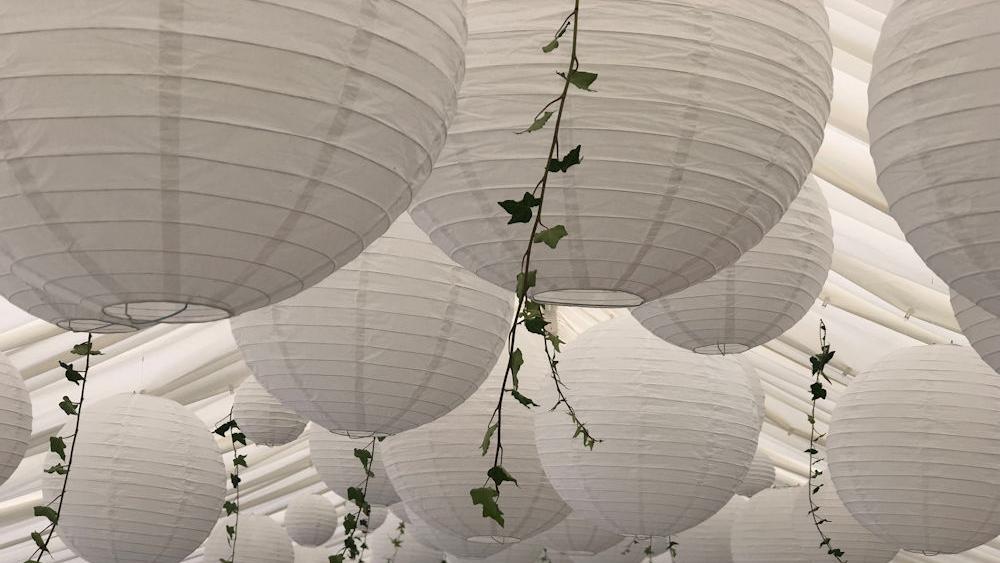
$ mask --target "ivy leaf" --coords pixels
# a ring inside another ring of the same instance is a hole
[[[237,474],[233,473],[234,474],[230,474],[230,479],[232,484],[234,488],[237,488],[242,481],[242,480]]]
[[[543,336],[547,334],[545,327],[551,323],[542,317],[538,316],[525,319],[524,324],[525,328],[531,333],[537,334]]]
[[[507,224],[522,223],[526,223],[530,222],[533,216],[532,208],[537,207],[541,204],[542,200],[536,197],[529,192],[525,192],[521,200],[505,200],[497,203],[512,216]]]
[[[355,487],[349,487],[348,492],[348,500],[353,502],[357,507],[363,509],[366,504],[366,501],[364,492],[362,489]]]
[[[236,527],[232,525],[227,525],[225,526],[227,534],[230,539],[233,538],[236,533]]]
[[[574,149],[570,150],[563,159],[550,159],[547,168],[549,172],[567,172],[569,168],[582,162],[582,159],[580,155],[582,149],[582,145],[577,145]]]
[[[818,382],[811,384],[810,389],[812,393],[812,400],[814,401],[827,398],[827,392],[821,383]]]
[[[522,405],[527,408],[536,407],[540,406],[532,400],[515,389],[511,389],[510,392],[513,397]]]
[[[67,468],[61,464],[56,464],[44,470],[45,473],[50,474],[66,475],[68,472],[68,468]]]
[[[516,291],[518,298],[524,298],[528,290],[536,285],[537,279],[537,270],[530,270],[532,271],[518,273],[516,281]]]
[[[64,396],[58,405],[67,415],[78,415],[77,406],[68,396]]]
[[[501,527],[504,527],[504,522],[503,513],[496,501],[499,496],[499,491],[491,487],[482,487],[469,490],[474,505],[480,505],[482,508],[482,517],[494,519]]]
[[[353,513],[349,513],[345,515],[343,525],[345,529],[345,534],[349,535],[357,529],[357,518]]]
[[[82,374],[73,368],[73,365],[65,363],[66,362],[59,361],[59,366],[65,369],[65,378],[69,381],[75,384],[79,384],[84,378]]]
[[[365,449],[360,449],[356,448],[354,451],[354,456],[361,461],[361,463],[368,477],[374,477],[374,475],[370,468],[372,455],[370,452]]]
[[[554,38],[547,44],[542,47],[542,51],[545,53],[549,53],[558,48],[559,47],[559,43],[558,39]]]
[[[246,460],[246,455],[241,454],[234,457],[233,461],[234,467],[237,466],[248,467]]]
[[[510,475],[502,466],[493,466],[487,473],[488,477],[494,481],[499,489],[503,482],[512,482],[516,486],[518,486],[517,480]]]
[[[82,356],[93,355],[100,355],[103,353],[98,350],[94,350],[92,346],[92,342],[85,342],[74,345],[71,351],[74,355]]]
[[[49,438],[50,446],[50,451],[57,454],[61,458],[59,459],[65,460],[65,452],[66,444],[63,438],[58,436],[53,436]]]
[[[560,72],[558,74],[573,85],[580,89],[591,92],[595,91],[589,87],[597,80],[599,74],[578,70],[572,70],[568,76],[564,73]]]
[[[555,334],[548,332],[546,334],[546,338],[553,347],[556,352],[561,352],[560,347],[564,342]]]
[[[551,248],[555,249],[562,238],[569,235],[564,225],[557,225],[547,229],[536,234],[533,240],[534,243],[544,243]]]
[[[35,506],[33,508],[34,516],[39,517],[44,517],[48,519],[52,524],[58,524],[59,515],[55,510],[48,506]]]
[[[238,512],[239,511],[238,506],[235,502],[231,501],[225,501],[223,507],[226,512],[228,516]]]
[[[542,129],[546,125],[549,120],[555,113],[550,111],[545,111],[533,121],[533,123],[526,129],[518,132],[515,134],[519,134],[530,133]]]
[[[819,453],[815,448],[810,448],[806,450],[803,451],[806,453],[813,455],[815,455]]]
[[[482,441],[481,446],[482,455],[485,456],[488,452],[490,448],[492,438],[498,428],[498,424],[494,422],[487,430]]]
[[[30,536],[34,541],[39,550],[43,553],[49,552],[45,541],[42,536],[39,532],[33,531]]]
[[[845,554],[842,550],[838,549],[833,549],[829,551],[829,554],[832,555],[837,558],[843,557]]]
[[[518,389],[519,385],[518,374],[524,363],[523,354],[521,350],[517,347],[511,355],[509,361],[512,378],[513,389]]]
[[[214,430],[214,433],[220,436],[225,436],[226,432],[236,425],[233,421],[229,421],[224,423]]]
[[[247,444],[245,434],[239,432],[235,432],[231,434],[231,438],[234,443],[239,443],[244,446],[248,445]]]
[[[333,555],[329,556],[328,562],[331,563],[344,563],[345,559],[343,554],[336,554],[338,555]]]

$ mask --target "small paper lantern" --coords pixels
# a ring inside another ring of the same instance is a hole
[[[289,563],[295,557],[292,543],[285,531],[278,523],[265,515],[246,513],[241,513],[239,517],[236,534],[236,562],[241,563]],[[225,525],[234,525],[235,517],[230,517],[219,520],[205,544],[203,560],[207,563],[231,559],[232,548],[229,544]]]
[[[740,496],[734,496],[724,508],[704,522],[672,538],[678,543],[678,550],[683,552],[682,562],[687,563],[733,563],[733,557],[731,549],[731,543],[733,524],[746,508],[748,500]],[[807,517],[805,512],[802,516]]]
[[[321,495],[313,494],[302,494],[294,498],[289,502],[285,512],[284,526],[290,538],[300,545],[310,547],[322,545],[332,537],[338,527],[338,516],[336,508],[330,501]]]
[[[762,491],[750,499],[733,524],[731,534],[731,554],[733,563],[802,563],[807,559],[802,547],[803,540],[810,532],[808,527],[813,523],[807,513],[795,514],[799,494],[805,490],[799,487],[787,487]],[[817,538],[816,545],[821,541]]]
[[[360,460],[354,454],[354,449],[367,449],[371,443],[371,439],[354,439],[331,433],[317,426],[310,426],[307,432],[310,450],[310,457],[317,472],[326,485],[338,495],[346,499],[349,487],[358,487],[365,482],[365,473]],[[371,504],[388,506],[400,500],[385,468],[385,443],[376,441],[374,458],[371,469],[374,474],[368,481],[366,500]]]
[[[825,534],[833,539],[833,546],[845,552],[845,558],[851,563],[890,563],[899,550],[859,524],[842,504],[831,481],[824,476],[813,482],[824,486],[813,496],[815,505],[820,507],[819,516],[829,521],[823,523],[822,527]],[[804,563],[829,563],[831,558],[826,547],[819,545],[821,539],[813,526],[808,499],[808,490],[802,489],[799,494],[793,514],[797,518],[801,518],[806,522],[810,533],[800,537]]]
[[[452,556],[481,560],[498,553],[509,546],[499,543],[471,542],[447,532],[433,528],[417,517],[411,516],[406,526],[406,534],[411,535],[424,545],[435,548]]]
[[[209,429],[191,412],[174,401],[140,394],[119,394],[85,405],[76,439],[73,463],[68,479],[57,534],[73,552],[85,560],[106,563],[176,563],[182,561],[208,537],[224,503],[226,474],[219,449]],[[57,497],[63,483],[63,475],[45,474],[42,484],[46,503]],[[60,432],[61,436],[72,436],[76,421],[69,421]],[[59,462],[54,454],[49,454],[53,464]]]
[[[804,317],[819,295],[828,275],[833,255],[833,231],[829,210],[819,185],[810,177],[800,193],[777,225],[769,231],[760,243],[744,254],[735,264],[724,269],[706,281],[633,309],[632,313],[647,329],[672,344],[704,354],[727,354],[740,353],[770,341],[784,333]]]
[[[702,0],[655,2],[622,10],[619,0],[591,0],[580,44],[589,65],[599,70],[598,95],[571,94],[561,124],[563,155],[582,144],[582,164],[549,178],[544,209],[546,225],[565,225],[569,233],[555,252],[544,248],[532,255],[532,267],[539,271],[533,298],[545,302],[590,306],[633,306],[673,293],[712,276],[735,261],[777,223],[799,191],[823,139],[832,93],[831,47],[826,14],[821,0],[758,3],[715,2],[708,13]],[[526,187],[535,186],[543,170],[553,127],[530,135],[515,136],[552,97],[553,58],[538,48],[552,40],[549,22],[564,19],[563,7],[530,0],[482,0],[469,3],[468,71],[446,147],[411,209],[415,221],[457,262],[491,282],[513,290],[531,226],[507,224],[510,217],[496,202],[522,199]]]
[[[975,305],[970,301],[952,290],[951,295],[951,303],[958,323],[964,336],[968,339],[970,344],[987,364],[1000,374],[1000,318]]]
[[[433,421],[460,404],[478,388],[499,356],[513,316],[512,296],[454,264],[403,214],[390,230],[355,260],[313,288],[279,304],[232,319],[235,339],[258,381],[287,406],[330,431],[356,436],[393,434]]]
[[[729,358],[696,354],[665,342],[648,332],[632,316],[624,316],[592,327],[567,346],[560,359],[560,371],[570,403],[593,435],[604,441],[592,451],[582,447],[574,436],[575,426],[563,409],[536,414],[536,433],[541,461],[551,482],[576,515],[623,535],[664,537],[695,526],[720,510],[730,499],[748,472],[757,444],[758,430],[753,393],[741,364]]]
[[[0,353],[0,484],[4,483],[14,472],[24,457],[31,437],[32,427],[32,405],[28,391],[20,373],[4,354]]]
[[[760,492],[773,486],[775,482],[776,476],[775,468],[773,462],[767,454],[758,449],[752,461],[749,471],[737,490],[737,494],[746,497],[751,497]]]
[[[646,553],[647,548],[652,547],[653,555],[658,555],[666,552],[668,544],[665,538],[627,538],[617,545],[594,556],[572,555],[573,563],[638,563],[646,561],[649,557]]]
[[[832,416],[827,442],[828,470],[844,505],[859,523],[889,543],[909,551],[950,554],[962,552],[987,542],[1000,533],[1000,378],[971,348],[951,345],[933,345],[902,348],[889,354],[860,374],[843,393]]]
[[[382,444],[386,469],[409,514],[436,528],[473,542],[510,543],[526,540],[554,526],[569,514],[569,509],[552,487],[539,461],[531,412],[514,401],[505,404],[502,432],[504,451],[503,467],[518,480],[518,486],[503,486],[501,505],[506,525],[501,527],[491,519],[483,517],[481,507],[472,504],[469,491],[483,486],[486,473],[493,465],[493,455],[482,456],[480,448],[499,394],[506,365],[505,359],[501,359],[478,391],[454,411],[434,422],[386,439]],[[516,341],[526,360],[519,374],[521,392],[528,397],[539,397],[542,383],[548,384],[548,364],[538,336],[523,333]]]
[[[359,0],[266,2],[178,0],[166,5],[105,0],[74,8],[19,0],[2,4],[0,19],[12,33],[4,41],[5,63],[0,73],[4,139],[0,162],[0,253],[16,265],[12,273],[36,290],[58,285],[82,307],[130,322],[200,322],[220,319],[290,297],[350,261],[408,206],[413,191],[423,182],[444,142],[463,72],[464,21],[462,0],[426,1],[417,9],[402,0],[379,2],[378,8]],[[56,320],[65,327],[78,319]]]
[[[889,211],[917,253],[951,288],[993,314],[1000,315],[1000,200],[997,196],[1000,161],[997,157],[1000,135],[997,130],[996,75],[1000,64],[994,54],[1000,49],[1000,1],[940,2],[933,0],[897,1],[884,21],[874,58],[868,93],[871,149],[878,175],[878,185],[889,204]]]
[[[622,536],[617,533],[607,530],[571,513],[562,521],[552,528],[535,537],[532,541],[552,551],[573,555],[593,555],[611,548],[622,540]]]
[[[305,428],[306,422],[293,411],[269,394],[253,377],[249,375],[235,391],[233,403],[233,417],[237,422],[241,431],[255,444],[267,446],[275,446],[290,443],[300,436]]]
[[[296,544],[293,546],[294,556],[294,563],[329,563],[329,557],[332,550],[330,548],[318,547],[306,547]]]
[[[389,515],[384,526],[377,531],[368,536],[367,541],[371,552],[363,559],[369,562],[380,562],[391,561],[395,563],[441,563],[446,555],[439,550],[423,544],[416,538],[408,533],[403,533],[401,545],[397,548],[391,541],[398,536],[399,519],[393,515]]]

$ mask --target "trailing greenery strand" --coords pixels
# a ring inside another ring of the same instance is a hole
[[[240,476],[240,467],[247,468],[246,456],[239,453],[239,446],[247,446],[245,434],[239,431],[238,423],[233,417],[232,408],[227,418],[214,430],[215,435],[224,436],[228,433],[231,440],[233,451],[233,470],[229,477],[235,491],[234,501],[225,500],[223,507],[228,517],[235,515],[233,525],[226,525],[227,540],[231,550],[229,559],[220,558],[218,563],[234,563],[236,559],[236,554],[240,513],[239,509],[240,501],[240,485],[242,480]]]
[[[397,527],[397,535],[391,539],[391,543],[393,546],[393,553],[390,557],[386,559],[386,563],[394,563],[395,559],[398,554],[400,549],[402,546],[405,533],[405,522],[400,521]]]
[[[53,436],[49,438],[49,450],[60,458],[60,462],[44,470],[45,473],[62,475],[63,479],[60,493],[47,504],[33,507],[34,516],[45,517],[50,523],[40,531],[33,531],[30,536],[37,548],[25,563],[39,563],[45,553],[51,554],[49,546],[59,521],[66,493],[69,475],[72,465],[79,432],[86,387],[90,366],[91,356],[100,355],[100,351],[93,349],[93,334],[88,334],[87,340],[74,346],[71,351],[74,355],[85,357],[85,365],[82,372],[75,369],[72,363],[59,362],[59,366],[63,369],[65,378],[72,383],[80,387],[79,399],[74,403],[68,396],[64,396],[57,406],[68,416],[76,417],[73,436]],[[66,439],[72,439],[67,458],[66,451]],[[56,508],[51,508],[54,503]]]
[[[376,453],[375,449],[376,443],[385,440],[385,436],[372,438],[367,448],[363,449],[358,448],[354,449],[354,455],[360,462],[365,474],[363,484],[348,489],[348,501],[354,503],[357,508],[355,512],[345,515],[343,524],[345,531],[344,544],[339,553],[329,556],[329,563],[344,563],[348,556],[352,560],[357,560],[361,554],[367,549],[367,531],[371,510],[371,505],[366,499],[370,479],[376,477],[372,469]],[[360,545],[355,537],[359,526],[363,533]]]

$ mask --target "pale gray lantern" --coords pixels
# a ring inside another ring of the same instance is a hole
[[[479,559],[488,557],[505,550],[508,546],[501,543],[494,543],[472,542],[457,536],[445,530],[441,530],[428,525],[418,517],[410,515],[406,524],[405,533],[413,537],[422,544],[435,548],[452,556]]]
[[[292,499],[285,510],[284,523],[285,528],[290,538],[300,545],[308,547],[320,546],[327,542],[334,534],[338,525],[338,516],[336,508],[330,501],[321,495],[315,494],[300,494]]]
[[[732,524],[731,539],[731,553],[733,563],[802,563],[807,560],[801,544],[807,534],[816,533],[810,518],[806,512],[795,514],[800,493],[805,492],[803,487],[786,487],[765,490],[751,498]],[[816,545],[821,541],[817,538]]]
[[[290,443],[300,436],[305,428],[307,422],[271,395],[250,374],[235,391],[233,402],[233,417],[242,432],[255,444],[266,446],[276,446]]]
[[[967,299],[954,291],[951,291],[951,303],[958,323],[964,336],[968,339],[970,344],[987,364],[1000,374],[1000,318],[977,306]]]
[[[732,529],[736,520],[746,508],[749,501],[745,497],[736,495],[732,498],[727,505],[707,520],[696,526],[672,538],[678,543],[678,551],[684,552],[681,560],[685,563],[733,563],[733,556],[731,548]],[[805,511],[800,516],[808,517]],[[812,536],[807,538],[812,544]]]
[[[240,513],[236,536],[236,563],[291,563],[294,559],[293,544],[283,528],[271,518],[263,514]],[[232,549],[229,543],[225,526],[234,524],[235,516],[219,520],[205,544],[203,560],[207,563],[213,563],[221,560],[230,560]]]
[[[857,522],[842,503],[832,482],[824,475],[814,481],[814,486],[822,485],[821,489],[813,495],[814,504],[820,507],[819,517],[828,520],[822,526],[824,533],[833,539],[833,545],[845,552],[850,563],[889,563],[896,555],[899,549],[877,536]],[[827,548],[820,546],[818,533],[812,525],[808,495],[808,491],[804,489],[799,492],[799,496],[793,514],[798,517],[805,515],[809,530],[800,540],[804,556],[803,563],[829,563],[830,559]]]
[[[32,405],[30,396],[20,372],[4,354],[0,353],[0,484],[4,483],[13,473],[25,456],[32,432]]]
[[[438,549],[425,545],[408,533],[404,533],[401,544],[398,549],[393,545],[392,541],[398,534],[399,519],[393,515],[389,515],[382,527],[368,536],[367,540],[370,550],[364,560],[372,563],[390,561],[394,563],[441,563],[446,555]]]
[[[368,449],[373,439],[354,439],[331,433],[318,426],[310,425],[307,435],[312,463],[320,477],[333,492],[346,499],[349,487],[355,487],[365,482],[365,473],[360,461],[354,454],[354,449]],[[386,506],[396,503],[400,500],[386,471],[384,456],[385,446],[383,442],[376,441],[374,458],[371,469],[375,476],[369,479],[366,499],[369,503]]]
[[[753,496],[758,493],[771,487],[775,484],[776,474],[774,463],[766,453],[760,449],[758,449],[752,461],[749,471],[737,490],[737,494],[748,498]]]
[[[570,513],[563,521],[552,528],[535,537],[532,541],[552,551],[573,555],[593,555],[606,550],[621,542],[622,535],[599,526],[590,521]]]
[[[57,288],[71,298],[67,312],[81,318],[47,318],[67,327],[107,315],[128,324],[204,322],[224,318],[285,299],[318,282],[359,254],[409,205],[413,192],[423,183],[443,145],[463,74],[465,30],[462,0],[383,0],[375,4],[354,0],[258,2],[249,0],[134,2],[102,0],[72,6],[29,0],[10,0],[0,6],[5,35],[0,83],[0,155],[0,252],[21,281],[38,290]]]

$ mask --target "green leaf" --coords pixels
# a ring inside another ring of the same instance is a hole
[[[533,216],[532,208],[537,207],[541,204],[542,200],[536,197],[529,192],[525,192],[521,200],[505,200],[497,203],[512,216],[507,224],[522,223],[526,223],[530,222]]]
[[[52,524],[58,524],[59,515],[55,510],[48,506],[35,506],[33,508],[34,516],[39,517],[44,517],[48,519]]]
[[[39,532],[33,531],[30,536],[34,541],[41,553],[45,553],[49,551],[45,541],[41,534]]]
[[[559,46],[559,40],[554,38],[547,44],[542,47],[542,51],[545,53],[549,53],[558,48]]]
[[[233,473],[234,474],[230,474],[230,479],[232,484],[234,488],[238,487],[242,480],[237,474]]]
[[[370,470],[372,454],[365,449],[358,449],[357,447],[354,451],[354,456],[361,461],[361,463],[368,477],[374,477],[374,473]]]
[[[232,525],[226,525],[225,527],[227,534],[229,538],[233,538],[236,533],[236,527]]]
[[[550,324],[549,322],[542,317],[533,317],[525,319],[524,323],[525,329],[532,333],[544,336],[547,334],[546,326]]]
[[[502,466],[493,466],[487,473],[488,477],[496,483],[497,489],[501,486],[503,482],[511,482],[518,486],[517,480],[510,475]]]
[[[523,354],[521,350],[517,347],[511,355],[509,361],[512,378],[513,387],[515,390],[519,388],[518,374],[524,363]]]
[[[490,448],[492,438],[498,428],[498,424],[494,422],[487,430],[482,441],[481,446],[482,455],[485,456],[488,452]]]
[[[598,74],[579,70],[574,70],[569,74],[568,79],[566,74],[561,72],[557,74],[567,80],[573,85],[580,89],[593,92],[594,91],[590,87],[596,80],[598,78]]]
[[[224,504],[224,509],[228,515],[226,516],[231,515],[238,512],[239,510],[238,506],[235,502],[231,501],[225,501]]]
[[[516,291],[518,298],[524,298],[528,290],[535,286],[537,281],[537,270],[530,270],[532,271],[518,273],[516,280]]]
[[[66,475],[68,472],[68,468],[61,464],[56,464],[44,470],[45,473],[50,474]]]
[[[338,555],[333,555],[329,556],[328,562],[331,563],[344,563],[345,559],[343,554],[336,554]]]
[[[557,225],[547,229],[536,234],[533,240],[534,243],[544,243],[551,248],[555,249],[562,238],[568,235],[566,228],[562,225]]]
[[[76,415],[78,414],[76,402],[75,404],[68,396],[64,396],[58,405],[67,415]]]
[[[53,436],[49,438],[50,446],[50,451],[56,453],[62,460],[66,460],[65,453],[66,444],[62,437],[57,436]]]
[[[235,421],[229,421],[224,423],[215,429],[214,433],[220,436],[224,436],[230,429],[235,427]]]
[[[353,502],[357,507],[362,508],[367,504],[366,502],[365,495],[363,490],[357,487],[348,487],[348,500]]]
[[[233,461],[234,467],[237,466],[248,467],[246,460],[246,455],[241,454],[234,457]]]
[[[511,389],[510,392],[513,397],[522,405],[527,408],[536,407],[540,406],[532,400],[515,389]]]
[[[91,342],[83,342],[74,346],[71,351],[75,355],[81,356],[94,355],[100,355],[103,353],[98,350],[93,350]]]
[[[547,331],[546,338],[553,347],[556,352],[561,352],[560,347],[564,342],[555,334],[548,332]]]
[[[231,434],[231,438],[234,443],[238,443],[244,446],[247,446],[246,435],[240,432],[234,432]]]
[[[815,448],[810,448],[806,450],[805,449],[805,453],[812,454],[810,455],[815,455],[819,453]]]
[[[827,398],[827,392],[821,383],[818,382],[811,384],[810,389],[812,393],[812,400],[814,401]]]
[[[69,381],[75,384],[79,384],[84,378],[82,374],[73,368],[73,365],[65,363],[66,362],[59,361],[59,366],[65,369],[65,378]]]
[[[358,525],[357,518],[354,513],[349,513],[345,515],[343,523],[346,535],[350,535],[352,532],[356,530]]]
[[[569,168],[582,162],[581,154],[582,146],[578,145],[566,154],[566,156],[561,159],[550,159],[547,168],[549,172],[567,172]]]
[[[499,496],[499,491],[491,487],[482,487],[469,490],[474,505],[480,505],[482,508],[482,517],[494,519],[502,528],[504,523],[503,513],[496,501]]]
[[[545,111],[533,121],[533,123],[526,129],[516,133],[519,134],[530,133],[542,129],[546,125],[549,120],[555,113],[550,111]]]

